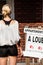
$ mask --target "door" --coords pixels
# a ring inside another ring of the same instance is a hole
[[[1,14],[2,10],[2,7],[5,3],[6,5],[6,0],[0,0],[0,21],[2,18],[2,12]]]

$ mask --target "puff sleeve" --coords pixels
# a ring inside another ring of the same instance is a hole
[[[21,39],[19,31],[19,24],[17,20],[16,25],[16,40],[19,47],[20,45],[20,39]]]

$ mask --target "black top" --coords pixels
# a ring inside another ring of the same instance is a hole
[[[12,19],[9,21],[3,20],[6,25],[10,25],[10,23],[12,20]]]

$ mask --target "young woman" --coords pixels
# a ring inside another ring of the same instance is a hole
[[[3,18],[0,22],[0,65],[7,65],[7,60],[9,57],[9,65],[16,65],[16,61],[18,53],[17,48],[18,45],[19,47],[22,55],[22,50],[19,44],[18,43],[20,39],[19,30],[19,25],[18,21],[11,19],[10,15],[11,13],[11,9],[9,5],[7,4],[5,4],[2,8],[2,12]]]

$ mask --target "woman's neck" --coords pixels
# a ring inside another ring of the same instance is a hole
[[[8,16],[7,16],[3,18],[5,19],[4,20],[8,21],[12,19]]]

